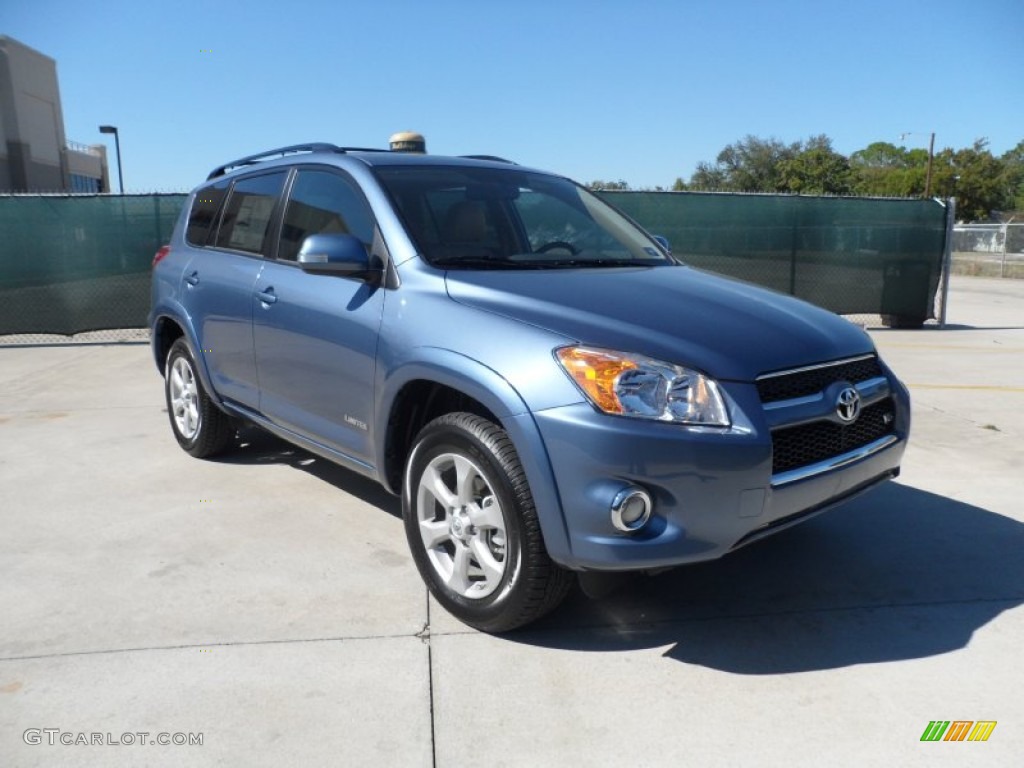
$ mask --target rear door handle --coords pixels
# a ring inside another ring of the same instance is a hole
[[[187,283],[191,286],[196,286],[199,282],[199,276],[197,271],[193,271],[192,273],[188,275],[184,278]]]
[[[272,285],[263,291],[257,293],[257,297],[265,304],[272,304],[278,301]]]

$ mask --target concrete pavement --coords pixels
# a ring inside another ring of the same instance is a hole
[[[0,349],[0,765],[409,765],[1010,765],[1024,752],[1024,706],[1016,657],[1024,631],[1024,511],[1024,283],[953,276],[948,330],[871,331],[882,354],[913,389],[915,429],[900,480],[788,532],[714,563],[635,579],[598,602],[575,593],[559,612],[525,631],[497,638],[470,631],[429,600],[406,550],[397,502],[371,483],[253,430],[240,450],[216,462],[195,461],[179,450],[170,433],[158,378],[145,345]],[[921,743],[924,727],[934,720],[998,720],[986,743]],[[50,744],[42,729],[119,741],[132,734],[127,744]],[[202,745],[148,744],[161,734],[202,734]],[[25,744],[27,729],[39,729],[39,744]]]

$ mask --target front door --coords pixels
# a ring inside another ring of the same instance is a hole
[[[372,462],[371,424],[374,407],[374,378],[377,341],[386,289],[352,278],[304,273],[295,260],[304,237],[320,233],[349,233],[360,239],[369,250],[373,246],[375,226],[371,210],[355,183],[339,171],[307,167],[298,169],[286,204],[275,260],[267,260],[255,287],[253,317],[255,356],[260,389],[259,411],[272,421],[370,466]]]

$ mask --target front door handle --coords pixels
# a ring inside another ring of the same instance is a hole
[[[198,271],[194,271],[183,279],[191,286],[196,286],[199,282],[199,278]]]
[[[256,293],[261,302],[268,305],[276,302],[277,298],[272,285],[263,291]]]

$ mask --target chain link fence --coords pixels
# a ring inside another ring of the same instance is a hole
[[[46,343],[76,341],[146,340],[146,318],[150,304],[150,265],[157,249],[168,240],[186,194],[104,195],[53,195],[0,195],[0,343]]]
[[[1016,278],[1024,278],[1024,223],[1007,222],[987,224],[958,224],[953,227],[952,244],[952,268],[955,273],[968,275]]]
[[[940,315],[937,299],[946,240],[946,209],[935,201],[706,193],[604,192],[599,193],[651,232],[669,238],[675,254],[689,264],[793,294],[864,324],[915,325]],[[0,345],[72,342],[144,341],[150,300],[150,266],[155,252],[168,241],[186,194],[151,194],[143,195],[0,195]]]

